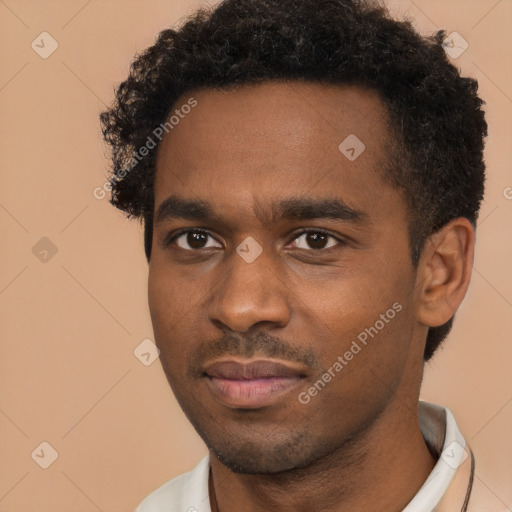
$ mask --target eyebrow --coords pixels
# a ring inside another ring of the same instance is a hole
[[[292,197],[272,203],[270,218],[272,223],[281,220],[303,220],[326,219],[339,220],[359,224],[368,223],[369,217],[367,213],[349,206],[343,201],[337,198],[320,199],[299,197]],[[216,213],[212,205],[206,201],[185,199],[179,197],[175,195],[171,195],[160,204],[155,215],[155,225],[170,219],[180,219],[194,221],[209,221],[221,224],[225,224],[224,220]],[[255,214],[262,221],[266,216],[259,208]]]

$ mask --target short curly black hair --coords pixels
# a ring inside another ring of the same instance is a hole
[[[444,51],[445,31],[440,30],[430,37],[423,37],[416,32],[409,20],[398,21],[392,18],[384,5],[376,1],[338,0],[224,0],[216,6],[199,9],[176,29],[163,30],[157,37],[155,44],[136,56],[127,79],[119,85],[113,106],[100,115],[104,138],[112,150],[112,204],[127,213],[128,217],[144,220],[146,257],[150,260],[154,202],[154,179],[157,150],[146,151],[142,159],[138,150],[146,145],[155,128],[164,124],[177,101],[184,93],[200,89],[222,89],[271,81],[305,81],[327,84],[350,84],[374,90],[379,94],[389,114],[388,128],[394,141],[385,176],[403,195],[408,203],[411,219],[409,229],[412,263],[416,267],[426,238],[455,217],[466,217],[475,225],[484,191],[485,171],[483,152],[487,126],[482,108],[484,103],[477,95],[478,84],[475,79],[461,76]],[[452,328],[453,316],[445,325],[429,329],[424,356],[427,362]]]

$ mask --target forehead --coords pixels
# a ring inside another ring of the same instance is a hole
[[[381,188],[381,199],[391,192],[382,177],[387,160],[387,112],[377,93],[353,86],[325,85],[303,82],[273,82],[222,90],[202,89],[185,94],[174,104],[173,113],[192,98],[198,103],[164,137],[159,147],[155,185],[155,204],[157,208],[170,195],[216,203],[226,210],[234,211],[246,204],[252,204],[252,211],[265,209],[267,196],[269,210],[277,197],[328,197],[339,196],[355,209],[362,211],[372,203]]]

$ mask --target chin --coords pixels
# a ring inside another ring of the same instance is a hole
[[[277,443],[272,446],[270,436],[268,441],[263,445],[259,443],[249,442],[244,442],[237,446],[232,439],[219,443],[207,443],[210,450],[219,460],[223,464],[234,473],[243,474],[278,474],[308,467],[317,460],[330,452],[332,448],[321,447],[313,448],[310,444],[312,439],[296,435],[283,442]]]
[[[286,472],[295,469],[295,465],[291,465],[283,464],[283,460],[278,462],[266,460],[252,459],[237,457],[232,457],[223,453],[215,453],[215,454],[222,464],[223,464],[234,473],[241,474],[257,474],[261,475],[266,474],[276,474]]]

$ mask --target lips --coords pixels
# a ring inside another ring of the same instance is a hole
[[[297,387],[305,375],[303,368],[270,360],[260,360],[248,362],[242,362],[234,360],[222,360],[206,366],[205,375],[209,389],[223,404],[233,408],[259,408],[270,404],[283,397],[288,392]]]
[[[300,369],[285,365],[286,364],[268,360],[260,360],[247,363],[244,363],[233,360],[227,360],[218,362],[206,367],[205,371],[210,376],[223,379],[242,380],[262,379],[286,377],[293,377],[300,376]]]

